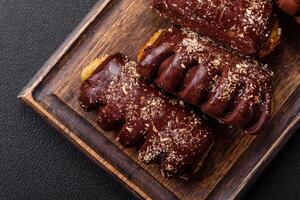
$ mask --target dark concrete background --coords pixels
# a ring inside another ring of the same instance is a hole
[[[17,94],[21,89],[32,77],[42,65],[88,12],[96,0],[1,0],[0,6],[0,112],[0,199],[74,199],[130,199],[134,198],[128,191],[109,175],[90,161],[29,108],[16,99]],[[259,178],[245,195],[243,199],[273,199],[277,200],[286,199],[300,199],[300,135],[296,133],[267,169]]]

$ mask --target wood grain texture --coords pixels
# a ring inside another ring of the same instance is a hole
[[[150,36],[160,28],[167,27],[169,22],[160,18],[156,12],[150,9],[146,0],[107,0],[102,3],[96,4],[92,10],[66,41],[47,62],[39,72],[28,84],[19,95],[21,99],[31,106],[52,124],[58,128],[61,132],[65,136],[99,165],[115,176],[140,198],[149,199],[235,199],[241,196],[245,190],[257,177],[299,126],[300,116],[300,86],[300,40],[298,36],[300,32],[300,27],[284,18],[283,41],[275,55],[268,61],[275,72],[274,79],[273,113],[269,125],[263,134],[259,136],[249,136],[235,130],[220,132],[215,147],[208,159],[206,167],[200,177],[190,182],[177,179],[167,179],[162,177],[157,166],[153,165],[146,165],[138,161],[136,155],[136,149],[125,149],[116,142],[116,134],[112,132],[105,132],[96,125],[94,113],[86,113],[80,107],[77,100],[81,83],[80,72],[90,61],[100,55],[120,52],[134,58],[138,50],[147,40]]]

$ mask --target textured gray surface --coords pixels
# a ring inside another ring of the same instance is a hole
[[[134,198],[128,191],[109,175],[90,161],[31,110],[17,100],[16,95],[75,27],[97,0],[1,0],[0,6],[0,118],[0,199],[107,199],[130,199]],[[243,199],[300,199],[300,155],[299,151],[300,141],[300,135],[296,134],[259,178],[245,195]]]

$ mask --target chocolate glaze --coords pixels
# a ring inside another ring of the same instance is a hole
[[[219,46],[207,37],[201,37],[195,33],[184,29],[173,28],[163,31],[153,44],[145,48],[137,67],[138,73],[148,80],[153,81],[165,91],[175,94],[183,100],[200,108],[203,112],[225,124],[244,128],[249,134],[259,133],[266,125],[270,116],[271,104],[271,88],[272,72],[253,59],[247,58],[242,58]]]
[[[230,0],[161,0],[150,0],[152,6],[156,8],[160,13],[172,19],[177,24],[183,27],[202,34],[211,38],[225,45],[237,50],[241,53],[247,55],[253,55],[258,53],[262,44],[270,34],[274,23],[275,16],[273,12],[273,5],[271,0],[240,0],[236,1]]]
[[[191,174],[195,172],[198,164],[205,156],[213,142],[213,136],[212,132],[203,119],[192,111],[185,107],[183,102],[168,97],[161,93],[154,87],[140,79],[136,71],[136,64],[120,54],[116,54],[107,58],[96,70],[89,79],[83,82],[79,101],[83,108],[89,111],[96,110],[98,124],[105,130],[119,130],[118,138],[120,143],[128,147],[142,143],[139,153],[139,159],[147,163],[154,161],[160,163],[164,175],[169,177],[174,175]]]

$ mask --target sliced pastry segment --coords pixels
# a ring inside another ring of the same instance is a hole
[[[217,41],[226,46],[236,49],[239,53],[247,55],[254,55],[265,56],[271,52],[276,47],[279,42],[280,28],[279,28],[277,19],[274,13],[273,4],[272,0],[240,0],[236,1],[230,0],[158,0],[150,0],[152,6],[158,10],[163,15],[172,19],[174,23],[188,29],[209,37]]]
[[[95,68],[96,60],[82,72],[88,74],[81,74],[85,79],[81,87],[79,101],[81,105],[85,110],[89,111],[93,110],[97,112],[97,121],[100,127],[107,131],[118,130],[118,139],[121,144],[127,147],[138,145],[140,146],[139,155],[139,159],[147,163],[152,162],[156,162],[161,164],[162,173],[168,177],[175,175],[185,175],[189,176],[196,173],[214,143],[214,139],[212,131],[202,117],[184,106],[183,102],[165,95],[160,92],[152,85],[141,80],[136,70],[136,63],[132,61],[120,54],[116,54],[103,59],[95,59],[102,62]]]
[[[264,128],[269,120],[271,109],[271,94],[272,72],[265,66],[250,58],[241,57],[235,54],[206,37],[202,37],[194,32],[184,29],[180,29],[175,27],[167,30],[161,30],[142,48],[138,54],[138,63],[137,67],[138,73],[146,79],[152,81],[161,88],[166,91],[176,95],[181,99],[200,108],[203,112],[225,124],[243,128],[248,133],[253,134],[261,132]]]

